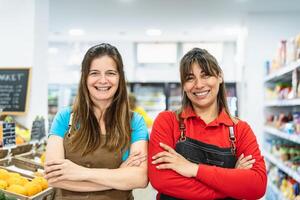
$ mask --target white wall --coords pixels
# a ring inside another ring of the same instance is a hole
[[[76,84],[79,82],[80,74],[80,68],[83,57],[88,48],[104,41],[92,42],[82,42],[76,41],[72,42],[51,42],[49,47],[54,47],[58,49],[57,54],[48,54],[49,76],[48,74],[49,83],[66,84]],[[136,81],[145,82],[179,82],[179,61],[174,65],[166,65],[162,66],[158,64],[139,67],[136,61],[135,41],[107,41],[116,46],[121,54],[124,64],[125,74],[128,81],[132,82]],[[223,47],[224,54],[221,66],[224,72],[226,81],[233,82],[237,80],[237,67],[235,59],[236,51],[236,46],[234,42],[225,42],[224,49]],[[75,55],[78,64],[73,65],[69,65],[69,59]]]
[[[298,13],[288,12],[290,13],[250,13],[246,21],[246,25],[248,29],[248,36],[246,41],[245,62],[245,68],[242,77],[243,82],[242,83],[242,105],[240,112],[241,119],[247,120],[260,140],[262,139],[262,135],[264,120],[263,109],[264,91],[263,87],[264,69],[264,64],[266,60],[274,58],[280,40],[284,39],[288,39],[295,36],[300,32],[300,14]]]
[[[0,0],[0,23],[1,27],[0,32],[0,53],[1,57],[0,62],[0,67],[32,67],[32,76],[28,110],[26,115],[21,117],[17,117],[17,121],[18,121],[30,129],[32,122],[37,115],[41,115],[47,118],[47,73],[46,58],[48,24],[48,0],[38,1],[40,0],[9,0],[11,1]]]

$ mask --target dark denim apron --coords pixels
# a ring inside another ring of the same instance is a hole
[[[232,126],[229,127],[229,138],[231,147],[227,148],[221,148],[217,146],[201,142],[188,137],[184,134],[186,129],[182,119],[179,114],[179,126],[181,134],[179,140],[178,140],[175,148],[176,152],[180,154],[188,160],[192,162],[197,164],[201,164],[212,165],[224,168],[234,168],[237,160],[235,154],[236,149],[235,144],[235,139],[234,130]],[[160,200],[179,200],[181,199],[173,197],[163,194],[160,195]],[[226,200],[229,200],[233,198],[226,198]]]

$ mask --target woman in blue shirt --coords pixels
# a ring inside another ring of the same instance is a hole
[[[146,158],[148,138],[147,128],[142,117],[136,113],[130,113],[125,78],[122,59],[116,47],[104,43],[93,47],[88,50],[82,62],[81,77],[77,96],[74,105],[70,108],[66,108],[57,113],[52,125],[49,138],[46,152],[45,175],[50,185],[57,188],[56,198],[63,199],[97,199],[101,200],[120,199],[133,199],[131,190],[135,188],[141,188],[146,187],[148,183]]]

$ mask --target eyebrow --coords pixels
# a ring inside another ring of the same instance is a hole
[[[106,70],[105,72],[110,71],[115,72],[119,72],[117,70],[109,69],[110,70]],[[99,72],[99,70],[95,69],[90,69],[89,72],[94,71]]]

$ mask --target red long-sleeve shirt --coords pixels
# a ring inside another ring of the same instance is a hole
[[[230,147],[229,136],[229,130],[228,126],[234,126],[234,130],[236,139],[237,155],[238,158],[243,152],[245,156],[252,155],[255,160],[254,166],[250,169],[231,169],[199,164],[199,166],[196,178],[188,178],[184,177],[172,170],[157,170],[155,165],[151,164],[152,156],[164,150],[159,145],[160,141],[174,148],[180,135],[179,124],[174,113],[170,111],[165,111],[159,114],[154,123],[150,137],[148,163],[148,173],[151,184],[158,192],[183,199],[215,199],[229,197],[240,199],[257,199],[263,196],[265,192],[267,179],[264,160],[261,154],[254,134],[249,125],[245,122],[240,120],[235,125],[225,111],[221,112],[217,119],[207,124],[197,116],[191,108],[186,108],[182,114],[186,128],[186,136],[210,144],[225,148]],[[158,193],[157,199],[160,198]]]

